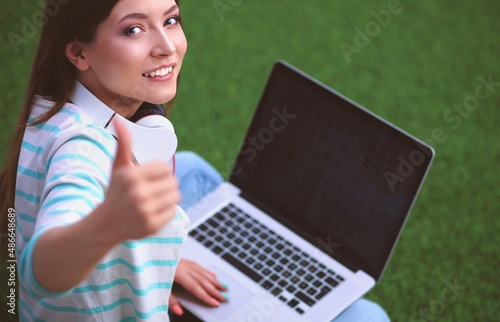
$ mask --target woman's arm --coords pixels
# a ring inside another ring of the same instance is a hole
[[[55,292],[64,292],[76,286],[89,276],[103,257],[115,246],[123,240],[143,238],[156,232],[171,220],[177,212],[176,205],[180,199],[180,194],[177,189],[178,184],[168,164],[164,162],[153,162],[142,166],[134,167],[131,162],[130,146],[131,142],[130,135],[123,124],[115,122],[119,139],[119,143],[114,163],[109,187],[104,201],[87,216],[81,220],[70,225],[53,228],[42,234],[34,245],[33,256],[33,271],[37,283],[48,291]]]

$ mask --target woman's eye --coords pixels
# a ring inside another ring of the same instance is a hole
[[[175,16],[168,18],[165,22],[165,26],[170,25],[174,25],[179,24],[181,19],[180,16]]]
[[[135,35],[141,32],[142,31],[140,27],[136,26],[129,28],[125,30],[124,34],[127,35]]]

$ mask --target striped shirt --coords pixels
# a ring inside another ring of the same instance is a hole
[[[180,207],[176,217],[156,234],[140,240],[126,241],[114,247],[101,261],[91,275],[78,286],[64,293],[53,293],[43,288],[34,277],[32,260],[34,247],[39,237],[52,228],[72,224],[89,214],[104,198],[109,183],[117,142],[100,124],[96,123],[85,111],[85,107],[67,103],[63,109],[43,124],[27,127],[23,139],[18,168],[16,188],[16,251],[20,283],[20,321],[168,321],[168,303],[176,267],[185,241],[189,222],[187,217]],[[35,102],[29,122],[33,121],[48,111],[54,105],[51,101],[38,97]],[[72,274],[62,270],[60,274]]]

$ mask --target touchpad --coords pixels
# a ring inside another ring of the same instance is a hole
[[[253,293],[236,281],[236,280],[220,270],[215,266],[208,266],[208,269],[216,273],[216,276],[219,281],[228,285],[228,289],[224,293],[229,294],[229,300],[226,302],[221,302],[220,306],[216,308],[211,308],[211,314],[222,320],[226,318],[249,302],[254,295]]]
[[[178,297],[190,303],[182,303],[189,309],[194,311],[195,315],[203,317],[210,315],[220,320],[224,320],[247,304],[254,296],[254,294],[238,282],[232,277],[222,271],[217,267],[213,265],[208,265],[207,269],[216,273],[216,277],[220,282],[228,285],[228,289],[223,292],[230,296],[228,302],[221,302],[219,307],[210,307],[194,297],[191,293],[188,298],[183,294]]]

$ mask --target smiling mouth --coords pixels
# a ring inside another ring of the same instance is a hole
[[[142,74],[142,76],[147,77],[153,78],[154,77],[159,77],[164,76],[171,73],[173,69],[173,67],[169,67],[165,68],[162,68],[152,72],[148,73]]]

